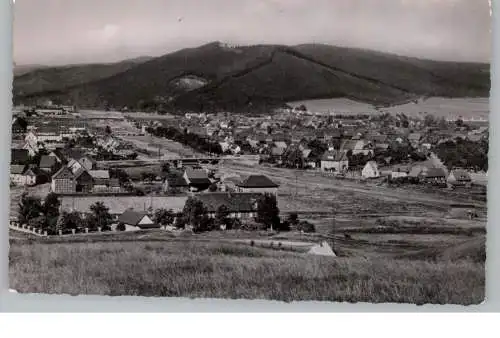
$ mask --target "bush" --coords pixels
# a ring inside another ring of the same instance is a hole
[[[302,221],[298,224],[297,229],[298,231],[302,231],[306,233],[313,233],[315,232],[315,228],[314,224],[311,223],[306,221]]]
[[[288,219],[288,223],[291,225],[296,225],[298,222],[298,214],[296,212],[292,212],[291,214],[290,212]]]
[[[174,222],[174,226],[178,229],[184,229],[186,224],[186,220],[184,219],[185,218],[180,216],[176,218]]]
[[[281,231],[290,231],[290,225],[289,221],[284,221],[282,222],[281,222],[276,230]]]
[[[124,223],[122,222],[121,222],[117,225],[116,230],[119,231],[125,231],[126,229],[126,227]]]

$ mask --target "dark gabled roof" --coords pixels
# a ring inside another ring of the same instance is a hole
[[[187,187],[188,185],[186,181],[182,175],[178,174],[170,174],[165,178],[167,182],[169,187]]]
[[[185,171],[186,174],[190,184],[202,185],[211,184],[211,181],[210,181],[206,172],[202,170],[199,170],[187,168]]]
[[[280,186],[274,182],[266,176],[262,175],[251,175],[245,179],[241,182],[237,184],[238,187],[247,188],[276,188]]]
[[[66,161],[66,158],[61,148],[57,148],[51,151],[51,153],[52,153],[61,161]]]
[[[345,161],[347,160],[347,156],[345,152],[343,152],[332,150],[326,150],[321,157],[321,160],[324,161],[333,161],[337,162],[338,161]]]
[[[446,177],[446,173],[445,173],[444,169],[440,168],[429,168],[425,171],[423,176],[428,178],[445,177]]]
[[[80,158],[84,157],[87,151],[86,149],[80,148],[70,148],[66,149],[61,149],[62,154],[65,156],[68,161],[71,159],[79,160]]]
[[[63,179],[67,178],[70,179],[74,179],[75,177],[72,172],[67,166],[64,166],[56,172],[52,177],[52,179]]]
[[[139,212],[135,211],[132,209],[127,209],[119,216],[118,221],[118,222],[136,226],[140,225],[138,223],[148,214],[145,212]],[[141,225],[142,228],[145,225]]]
[[[26,168],[26,166],[24,165],[11,165],[10,168],[10,174],[15,174],[22,175],[24,172]]]
[[[40,160],[39,168],[52,168],[55,164],[56,166],[57,161],[55,157],[46,155],[43,155]]]
[[[471,177],[470,177],[469,173],[464,170],[458,169],[456,169],[452,171],[452,173],[454,177],[457,181],[471,181]]]
[[[25,149],[11,148],[11,163],[14,164],[25,164],[28,162],[29,158],[29,154],[27,149]]]
[[[255,205],[258,200],[262,197],[262,194],[256,193],[207,193],[205,194],[201,194],[196,197],[198,199],[202,202],[209,212],[213,213],[217,211],[220,206],[225,205],[229,210],[229,212],[250,212],[255,211]]]
[[[39,168],[32,166],[30,167],[28,167],[24,173],[25,176],[41,176],[42,174],[42,173]]]

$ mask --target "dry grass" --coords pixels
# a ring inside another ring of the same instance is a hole
[[[286,301],[305,300],[383,302],[476,304],[484,300],[484,264],[467,260],[431,262],[407,260],[319,257],[231,244],[223,244],[215,242],[185,241],[172,241],[166,242],[58,243],[12,243],[10,258],[10,287],[22,292],[116,295],[166,296],[265,299]]]

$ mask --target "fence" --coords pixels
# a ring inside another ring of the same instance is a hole
[[[20,232],[33,235],[40,237],[45,237],[49,236],[47,231],[45,230],[24,224],[20,224],[20,222],[11,220],[9,224],[9,229]],[[70,233],[66,232],[65,233],[61,230],[57,231],[59,233],[54,236],[77,235],[76,229],[72,229]],[[88,228],[84,228],[84,233],[88,234],[89,233],[99,233],[103,232],[99,226],[96,231],[92,231]],[[83,234],[80,231],[79,234]]]

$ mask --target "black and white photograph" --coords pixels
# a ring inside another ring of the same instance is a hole
[[[11,293],[36,294],[164,297],[295,302],[299,301],[475,305],[485,301],[485,278],[490,99],[491,10],[487,0],[20,0],[13,5],[13,56],[10,162],[10,166],[9,261],[9,288]]]

